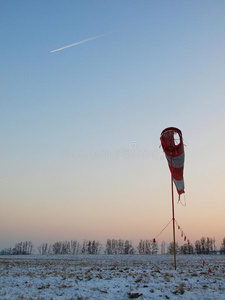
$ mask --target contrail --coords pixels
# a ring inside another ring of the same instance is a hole
[[[100,35],[90,38],[80,41],[74,43],[60,48],[50,51],[51,53],[55,52],[71,47],[84,43],[88,42],[89,41],[97,39],[104,36],[112,34],[114,32],[111,32],[107,33]]]

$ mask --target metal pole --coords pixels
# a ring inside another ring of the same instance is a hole
[[[172,164],[172,155],[171,158],[171,184],[172,200],[172,212],[173,228],[173,236],[174,252],[174,265],[176,271],[176,252],[175,237],[175,220],[174,205],[174,199],[173,184],[173,179]]]

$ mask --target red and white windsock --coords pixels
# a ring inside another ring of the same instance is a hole
[[[182,132],[177,128],[173,127],[169,127],[169,128],[164,129],[161,134],[160,140],[161,140],[162,147],[165,153],[174,183],[177,189],[178,194],[180,195],[185,192],[184,191],[184,180],[183,176],[184,162],[185,157],[184,150],[183,140],[182,136]]]

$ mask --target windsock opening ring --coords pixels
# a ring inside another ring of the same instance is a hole
[[[162,146],[164,151],[167,155],[176,156],[180,155],[181,152],[183,152],[183,144],[182,131],[175,127],[168,127],[161,132],[161,136],[160,138]],[[179,137],[179,141],[176,140],[176,144],[174,136],[176,133]]]

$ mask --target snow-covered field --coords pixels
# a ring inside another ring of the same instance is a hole
[[[217,299],[225,299],[225,256],[220,255],[200,257],[196,255],[183,255],[177,257],[177,271],[174,270],[173,261],[173,256],[169,255],[126,255],[120,256],[100,255],[96,256],[88,255],[82,255],[78,256],[28,256],[24,257],[4,256],[0,256],[0,299],[72,299],[76,300],[89,299],[109,299],[114,300],[137,299]],[[203,267],[202,258],[206,262]],[[211,272],[208,271],[210,267]]]

